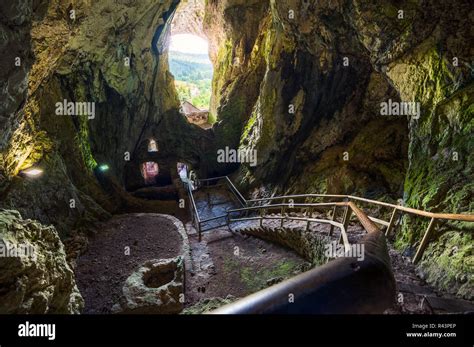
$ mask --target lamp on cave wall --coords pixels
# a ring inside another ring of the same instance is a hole
[[[25,170],[23,170],[20,172],[22,176],[30,177],[33,178],[41,176],[43,174],[43,170],[37,167],[32,167]]]
[[[109,170],[109,166],[107,164],[103,164],[98,166],[99,171],[104,172]]]

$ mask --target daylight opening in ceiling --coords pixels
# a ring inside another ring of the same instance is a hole
[[[211,123],[209,115],[213,72],[213,66],[209,57],[209,44],[203,30],[204,5],[204,1],[188,1],[180,4],[172,20],[168,50],[169,68],[174,77],[176,90],[181,104],[180,112],[186,117],[189,122],[205,128],[211,127]]]

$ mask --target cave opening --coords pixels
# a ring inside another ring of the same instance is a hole
[[[148,151],[149,153],[158,152],[158,145],[155,139],[150,139],[148,145]]]
[[[151,162],[146,162],[142,164],[142,175],[144,179],[145,184],[148,185],[153,185],[157,183],[157,177],[159,174],[159,165],[155,162],[149,161]]]
[[[173,17],[167,48],[168,48],[168,58],[169,70],[174,77],[174,87],[180,103],[180,113],[185,116],[188,122],[199,126],[205,129],[210,128],[214,121],[209,111],[211,102],[213,74],[214,70],[209,53],[209,43],[203,29],[204,3],[199,1],[180,2],[180,4]]]
[[[177,169],[178,175],[181,180],[181,181],[186,182],[188,177],[189,170],[189,166],[185,163],[181,162],[178,162],[177,165]]]

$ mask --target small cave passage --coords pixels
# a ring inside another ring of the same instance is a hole
[[[152,185],[157,183],[157,177],[159,174],[159,165],[155,162],[146,162],[142,164],[142,168],[141,169],[144,180],[146,185]]]
[[[189,169],[188,165],[184,163],[178,162],[177,165],[177,169],[178,175],[181,180],[181,181],[186,182],[188,178]]]
[[[149,153],[158,152],[158,145],[155,139],[150,139],[148,145],[148,151]]]

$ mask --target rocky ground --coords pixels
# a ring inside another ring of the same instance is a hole
[[[453,295],[437,289],[430,285],[420,277],[415,265],[407,258],[394,249],[392,244],[389,244],[389,254],[391,259],[391,263],[397,285],[397,300],[392,309],[386,311],[390,314],[428,314],[443,313],[474,312],[474,302],[472,302],[460,299]]]
[[[308,268],[309,264],[293,251],[260,239],[230,232],[226,226],[203,233],[202,241],[199,243],[197,231],[188,221],[186,224],[192,261],[186,267],[185,296],[185,313],[201,313],[279,282]],[[116,216],[102,226],[102,230],[89,240],[86,252],[78,258],[75,271],[79,288],[85,300],[84,314],[111,313],[111,308],[118,301],[127,278],[147,260],[171,258],[181,254],[183,242],[174,225],[169,221],[155,214],[127,214]],[[225,192],[209,195],[201,190],[196,196],[197,204],[203,219],[222,214],[225,208],[236,207],[233,197]],[[126,247],[130,247],[130,255],[126,255]],[[208,196],[213,203],[209,205]]]
[[[53,226],[46,226],[29,219],[23,219],[18,211],[0,209],[0,314],[79,314],[84,306],[84,301],[76,285],[74,274],[66,260],[65,250],[56,230]]]
[[[429,284],[423,279],[419,269],[411,262],[411,258],[403,255],[395,249],[393,244],[389,241],[388,245],[391,264],[396,282],[397,290],[397,296],[392,307],[384,312],[387,314],[435,314],[469,312],[474,312],[474,303],[460,298],[441,290],[435,288]],[[288,219],[283,226],[287,229],[286,236],[302,233],[306,226],[305,222]],[[356,242],[365,235],[365,230],[357,223],[350,223],[348,230],[348,238],[351,244]],[[258,234],[257,229],[259,229],[259,221],[252,221],[243,223],[237,226],[236,230],[242,231],[246,234]],[[328,234],[329,226],[318,223],[312,223],[309,229],[309,233],[315,233],[324,235]],[[266,220],[263,224],[265,232],[269,233],[280,228],[280,220]],[[333,241],[338,239],[339,231],[334,231]],[[297,245],[304,246],[300,241]],[[304,237],[308,237],[307,233]]]

